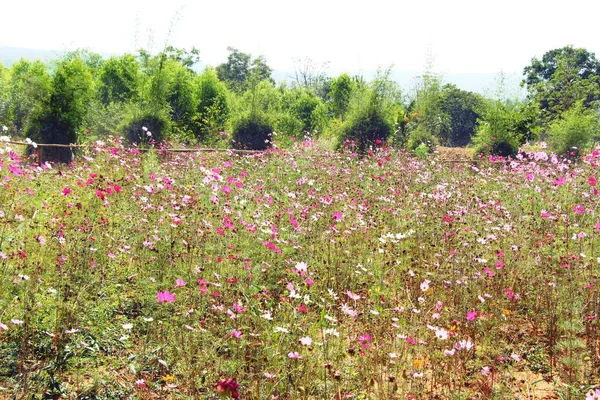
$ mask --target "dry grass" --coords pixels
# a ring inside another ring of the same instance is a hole
[[[439,146],[436,152],[438,156],[441,161],[469,161],[473,159],[473,149],[469,148],[459,147],[445,147]]]

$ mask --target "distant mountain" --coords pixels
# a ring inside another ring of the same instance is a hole
[[[7,68],[11,66],[22,58],[25,58],[32,61],[35,60],[39,60],[45,62],[49,61],[60,56],[61,52],[55,51],[34,49],[0,46],[0,63]]]
[[[488,96],[493,96],[498,90],[498,84],[499,73],[450,73],[441,75],[442,84],[451,83],[463,90],[479,93]],[[399,84],[405,93],[409,93],[414,87],[418,79],[423,73],[419,71],[392,70],[390,74],[390,78]],[[514,73],[504,73],[504,89],[507,96],[513,98],[524,98],[527,92],[519,86],[522,79],[521,73],[512,72]],[[374,70],[365,70],[331,71],[326,72],[331,76],[337,76],[344,72],[352,76],[356,75],[362,76],[368,81],[375,77],[378,71]],[[273,77],[277,82],[286,81],[290,82],[294,80],[294,73],[289,71],[273,70]]]

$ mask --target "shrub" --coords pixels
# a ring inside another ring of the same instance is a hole
[[[574,107],[564,112],[561,117],[551,124],[548,131],[548,142],[553,150],[557,153],[565,155],[568,154],[578,156],[589,147],[598,130],[598,122],[597,118],[592,111],[585,109],[581,103],[577,103]]]
[[[33,118],[33,122],[26,129],[27,136],[39,143],[70,144],[77,143],[79,131],[87,113],[92,93],[92,75],[89,69],[79,57],[73,59],[60,61],[52,80],[52,92],[48,101],[43,110]],[[69,163],[72,159],[72,153],[70,149],[55,148],[44,151],[44,158],[50,161]]]
[[[519,129],[519,115],[517,109],[499,101],[493,101],[488,103],[482,113],[483,119],[479,119],[475,135],[472,140],[475,148],[475,156],[492,154],[507,157],[517,155],[520,146],[523,142],[523,136]]]
[[[385,115],[383,110],[372,107],[367,107],[366,109],[359,112],[349,118],[346,124],[342,128],[342,133],[338,144],[338,148],[342,147],[345,141],[353,141],[356,147],[356,151],[360,154],[366,153],[370,147],[376,145],[378,141],[382,143],[386,141],[393,133],[393,126],[390,120]]]
[[[474,155],[477,156],[481,154],[489,155],[488,154],[498,155],[504,157],[514,156],[518,153],[520,142],[517,137],[509,135],[501,135],[493,136],[492,132],[487,128],[478,128],[477,133],[473,139],[474,148],[475,150]]]
[[[434,152],[438,144],[438,140],[434,135],[427,131],[423,125],[418,125],[415,130],[410,133],[407,139],[406,146],[410,151],[416,151],[419,147],[426,146],[426,148],[429,153]]]
[[[212,144],[216,141],[218,132],[223,131],[230,113],[226,86],[218,79],[217,74],[213,69],[207,68],[197,79],[196,87],[198,104],[197,107],[197,120],[196,135],[197,139],[203,141],[208,144]]]
[[[153,142],[162,142],[168,135],[170,124],[169,118],[161,112],[148,112],[137,116],[133,116],[124,126],[124,133],[126,138],[130,143],[141,144],[149,144]]]
[[[271,123],[265,116],[258,114],[251,114],[241,118],[234,124],[233,133],[233,147],[237,149],[258,150],[264,150],[271,147],[271,135],[273,132],[273,128]]]

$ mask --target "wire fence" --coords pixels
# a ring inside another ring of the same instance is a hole
[[[210,152],[221,152],[245,154],[255,154],[263,152],[259,150],[232,149],[226,148],[167,148],[145,147],[134,147],[133,149],[141,152],[145,152],[153,150],[157,151],[175,153],[187,153]],[[37,162],[42,163],[44,159],[43,150],[47,148],[61,148],[66,149],[89,148],[95,146],[91,144],[86,145],[82,144],[54,144],[44,143],[22,142],[9,140],[0,142],[13,145],[29,147],[33,147],[33,153]]]
[[[255,154],[262,153],[262,150],[253,150],[222,148],[167,148],[145,147],[134,147],[133,149],[141,152],[145,152],[153,150],[157,151],[175,153],[188,153],[211,152],[237,153],[240,154]],[[9,140],[0,142],[8,144],[20,146],[33,147],[34,149],[33,153],[38,163],[43,162],[43,149],[48,148],[66,148],[70,149],[85,148],[89,148],[95,146],[92,144],[52,144],[44,143],[22,142]],[[461,164],[465,163],[476,164],[480,164],[483,160],[469,159],[440,159],[439,162],[451,164]]]

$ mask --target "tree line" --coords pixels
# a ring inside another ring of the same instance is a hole
[[[187,144],[254,149],[265,149],[273,145],[286,146],[306,136],[334,149],[348,148],[363,154],[375,146],[392,145],[407,148],[421,154],[433,151],[436,146],[474,146],[476,154],[514,155],[522,144],[529,141],[546,140],[557,153],[576,156],[590,147],[597,136],[600,93],[600,63],[592,53],[584,49],[567,46],[549,51],[540,59],[535,58],[524,68],[522,84],[529,94],[522,100],[508,99],[501,95],[492,98],[460,89],[452,84],[443,84],[441,77],[428,70],[422,75],[411,92],[405,92],[391,79],[389,70],[382,70],[368,83],[363,77],[346,74],[330,77],[310,60],[298,60],[294,77],[290,81],[277,84],[265,59],[229,47],[228,59],[219,65],[197,73],[193,68],[199,59],[199,51],[168,47],[157,55],[141,50],[136,54],[126,54],[103,59],[100,55],[84,50],[73,51],[48,64],[22,59],[9,68],[0,65],[0,126],[6,135],[17,138],[29,138],[39,143],[69,144],[121,134],[132,144],[149,145],[166,140]],[[70,152],[56,148],[50,157],[58,161],[70,161]]]

